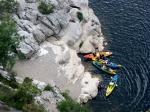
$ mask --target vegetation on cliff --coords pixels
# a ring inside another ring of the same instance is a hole
[[[77,12],[77,16],[80,22],[84,19],[83,16],[82,12]]]
[[[54,6],[52,4],[44,2],[45,1],[41,1],[38,7],[39,11],[43,14],[48,14],[53,13],[54,9]]]
[[[3,17],[0,21],[0,62],[1,64],[4,68],[11,69],[13,65],[15,62],[15,57],[16,49],[18,45],[19,41],[18,39],[19,39],[16,29],[16,25],[15,25],[14,21],[7,16],[8,17]]]
[[[81,105],[77,102],[72,99],[68,94],[69,93],[62,93],[62,94],[65,98],[65,100],[64,100],[59,103],[58,103],[57,107],[60,112],[91,112],[90,108],[86,106],[82,105]]]
[[[0,15],[2,16],[7,15],[13,13],[17,11],[18,5],[16,1],[14,0],[0,0]]]
[[[11,13],[15,12],[17,9],[17,3],[13,0],[1,0],[0,3],[0,65],[1,65],[8,70],[9,69],[11,69],[15,62],[16,49],[19,43],[19,37],[17,33],[16,26],[15,22],[11,19]]]
[[[18,84],[18,88],[14,89],[12,89],[9,87],[2,84],[0,84],[0,100],[4,102],[8,105],[17,109],[23,110],[25,112],[45,112],[45,111],[42,105],[36,104],[34,102],[34,97],[42,92],[37,88],[37,87],[32,84],[32,79],[28,78],[25,78],[22,84]],[[7,80],[6,78],[5,80]]]

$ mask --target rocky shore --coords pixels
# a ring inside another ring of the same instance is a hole
[[[100,51],[103,50],[103,43],[104,39],[101,31],[101,27],[100,23],[98,19],[95,15],[92,9],[89,8],[88,4],[88,0],[45,0],[45,2],[50,3],[54,6],[54,12],[47,15],[40,13],[38,9],[39,4],[38,0],[18,0],[19,6],[19,11],[13,15],[13,19],[17,22],[18,33],[20,36],[22,41],[21,42],[18,50],[28,58],[27,60],[18,60],[13,69],[13,70],[17,72],[18,76],[23,78],[26,77],[30,77],[37,80],[48,83],[57,85],[61,91],[69,90],[72,97],[81,103],[86,102],[90,99],[95,98],[98,92],[97,88],[101,79],[95,77],[90,73],[85,71],[85,69],[81,62],[81,59],[77,55],[77,53],[83,53],[94,52],[96,46]],[[76,14],[80,12],[83,16],[83,20],[80,20]]]

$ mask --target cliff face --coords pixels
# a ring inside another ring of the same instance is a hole
[[[14,68],[18,73],[22,77],[28,76],[48,83],[52,81],[63,91],[65,90],[69,90],[71,95],[80,102],[86,102],[90,99],[96,96],[98,91],[97,87],[99,83],[99,78],[93,78],[90,73],[86,72],[85,71],[80,59],[77,55],[78,52],[84,53],[91,52],[95,51],[94,47],[98,47],[101,51],[103,48],[103,36],[101,32],[101,27],[98,19],[94,14],[93,10],[88,7],[88,0],[45,0],[45,2],[50,3],[55,6],[54,12],[47,15],[41,14],[38,9],[39,4],[38,0],[18,0],[19,4],[19,9],[18,13],[13,16],[14,20],[17,22],[18,32],[22,39],[19,49],[25,56],[32,59],[22,62],[18,61]],[[77,17],[78,12],[83,13],[83,20],[81,20]]]
[[[100,51],[101,49],[102,51],[103,39],[99,21],[92,11],[88,6],[88,0],[46,0],[46,2],[48,2],[52,4],[55,8],[53,13],[46,15],[41,14],[38,9],[39,4],[38,0],[18,0],[19,4],[19,9],[18,14],[14,15],[14,19],[17,23],[18,28],[18,32],[23,40],[20,45],[20,51],[28,57],[30,57],[40,49],[39,45],[49,37],[54,36],[59,39],[64,39],[66,43],[67,43],[72,46],[77,50],[83,52],[87,52],[92,51],[94,50],[93,46],[94,44],[98,46]],[[83,18],[84,20],[80,22],[80,21],[77,16],[77,12],[81,12],[83,14]],[[79,46],[82,41],[83,43],[80,49],[79,50]]]

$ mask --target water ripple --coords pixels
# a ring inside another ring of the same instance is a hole
[[[94,112],[145,112],[150,106],[150,65],[150,37],[149,39],[150,31],[150,0],[90,0],[90,5],[94,10],[100,21],[102,25],[102,30],[108,42],[108,46],[105,49],[113,51],[114,55],[111,58],[112,62],[121,63],[123,67],[120,72],[120,78],[118,83],[119,87],[113,93],[110,98],[106,99],[104,95],[105,91],[103,90],[97,99],[90,103],[93,108]],[[104,79],[106,80],[105,85],[107,85],[110,79],[103,74]]]

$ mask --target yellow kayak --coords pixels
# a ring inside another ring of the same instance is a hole
[[[106,97],[110,95],[113,91],[116,86],[116,84],[111,82],[110,82],[107,88],[106,93]],[[111,85],[111,83],[112,83],[112,84]]]
[[[104,55],[106,57],[110,56],[111,54],[112,56],[112,52],[107,52],[109,51],[105,52],[99,52],[100,55]]]
[[[119,76],[117,73],[115,76],[113,76],[107,88],[106,93],[106,97],[110,95],[113,91],[117,85],[117,83]]]

